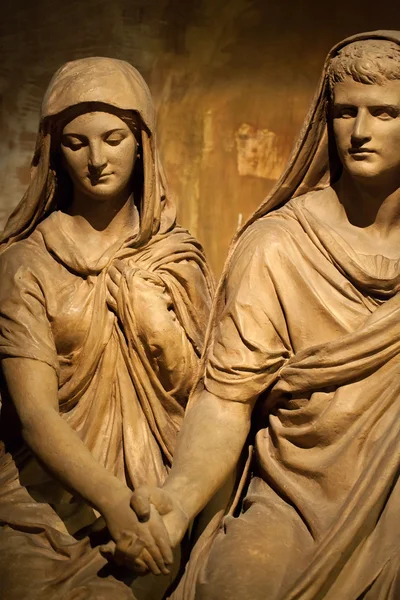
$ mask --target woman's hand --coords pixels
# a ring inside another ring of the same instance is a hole
[[[117,500],[103,508],[102,513],[112,538],[117,545],[111,558],[118,564],[129,568],[140,574],[144,574],[150,571],[155,574],[169,574],[169,567],[173,561],[173,557],[169,541],[168,534],[160,516],[153,506],[151,507],[147,523],[141,523],[130,506],[131,491],[127,489],[126,493],[120,495]],[[107,556],[107,551],[103,553]]]
[[[168,536],[168,540],[172,548],[176,547],[182,539],[189,525],[189,519],[177,498],[165,490],[157,487],[144,486],[139,488],[132,494],[131,501],[131,505],[141,523],[144,525],[150,524],[154,510],[161,516]]]
[[[151,297],[154,297],[154,292],[159,294],[166,292],[165,286],[161,278],[155,274],[145,270],[131,263],[126,263],[120,260],[115,260],[108,270],[106,283],[107,287],[107,294],[106,299],[109,306],[114,312],[118,312],[119,295],[122,277],[128,277],[135,274],[136,278],[135,285],[135,291],[140,293],[142,296],[151,293]],[[153,288],[149,291],[149,282]]]

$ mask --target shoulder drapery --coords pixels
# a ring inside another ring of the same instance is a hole
[[[132,488],[143,484],[160,485],[166,478],[189,390],[195,377],[198,358],[202,350],[213,285],[201,246],[190,234],[176,224],[176,213],[159,159],[155,131],[155,113],[148,87],[139,73],[126,62],[107,58],[91,57],[68,63],[56,72],[45,95],[28,190],[8,220],[0,239],[0,357],[21,357],[45,362],[58,373],[60,412],[100,464]],[[13,583],[14,596],[20,598],[19,587],[23,590],[45,598],[67,598],[83,593],[85,597],[133,597],[130,588],[118,580],[97,575],[107,561],[87,538],[76,540],[97,517],[92,508],[68,492],[36,459],[21,439],[20,424],[7,394],[0,419],[0,454],[3,450],[1,438],[7,439],[4,452],[0,457],[0,526],[0,551],[9,558],[2,571]],[[65,213],[72,193],[58,159],[59,136],[65,124],[84,112],[107,111],[128,121],[140,148],[132,175],[134,214],[129,237],[107,248],[96,264],[88,264],[73,239]],[[164,337],[165,373],[157,367],[157,347],[149,349],[146,339],[138,339],[139,321],[147,316],[133,307],[132,288],[136,283],[130,267],[152,273],[162,282],[165,305],[159,304],[175,340]],[[115,259],[125,266],[116,315],[107,304],[107,276]],[[174,377],[179,355],[181,359],[179,377]]]
[[[324,190],[340,177],[341,167],[327,123],[329,62],[343,46],[359,40],[388,40],[400,45],[400,31],[377,31],[355,35],[339,43],[328,54],[318,89],[286,169],[273,190],[233,240],[215,298],[203,362],[202,377],[190,402],[196,402],[202,386],[223,398],[242,402],[258,396],[254,462],[254,477],[248,489],[244,507],[259,502],[288,517],[286,527],[305,525],[307,548],[311,548],[309,567],[301,573],[295,559],[290,562],[290,548],[286,548],[286,576],[292,578],[291,589],[285,588],[285,578],[282,574],[282,595],[273,600],[313,600],[317,598],[353,600],[363,597],[393,598],[398,566],[398,531],[396,509],[399,505],[397,477],[400,443],[397,423],[400,395],[398,347],[398,324],[399,262],[360,256],[337,243],[327,224],[317,224],[302,202],[305,195],[324,202]],[[224,521],[215,520],[196,545],[185,574],[173,596],[174,600],[194,598],[197,582],[206,585],[207,561],[216,539],[224,536]],[[270,552],[279,532],[264,542]],[[237,556],[237,569],[252,570]]]

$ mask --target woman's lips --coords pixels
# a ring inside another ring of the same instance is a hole
[[[92,185],[95,185],[102,182],[113,174],[112,172],[110,173],[102,173],[102,174],[98,176],[94,176],[89,174],[87,176],[90,181]]]
[[[375,153],[375,150],[367,148],[350,148],[348,153],[352,155],[357,154],[357,155],[362,154]]]

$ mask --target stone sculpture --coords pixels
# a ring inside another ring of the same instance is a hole
[[[202,378],[190,402],[178,441],[173,467],[162,489],[144,488],[136,491],[131,501],[139,517],[152,525],[150,506],[158,507],[172,546],[180,540],[190,520],[198,514],[239,463],[240,477],[224,519],[217,515],[195,545],[186,572],[172,598],[176,600],[322,600],[393,600],[400,597],[399,568],[399,490],[397,478],[399,464],[400,234],[400,31],[378,31],[356,35],[341,42],[329,53],[318,90],[291,159],[277,186],[235,239],[217,294]],[[246,461],[247,447],[254,445],[253,457]]]
[[[175,207],[168,194],[157,151],[154,111],[149,89],[139,73],[126,62],[105,58],[89,58],[67,63],[55,74],[44,97],[41,120],[29,189],[10,218],[0,240],[0,354],[2,366],[2,390],[0,476],[0,594],[1,600],[133,598],[134,574],[115,564],[129,566],[128,546],[144,546],[132,533],[139,522],[130,506],[131,490],[144,484],[161,485],[170,467],[175,441],[197,368],[211,301],[212,282],[200,244],[176,222]],[[143,551],[142,569],[168,575],[173,557],[167,544],[161,557]],[[146,597],[158,598],[151,584]]]

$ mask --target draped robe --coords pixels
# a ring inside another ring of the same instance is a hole
[[[185,575],[173,599],[236,600],[358,600],[394,600],[399,597],[399,489],[397,480],[399,460],[400,346],[400,260],[355,252],[346,241],[312,212],[313,203],[324,202],[325,189],[292,199],[285,206],[258,219],[242,234],[232,257],[212,337],[204,381],[205,390],[232,402],[245,402],[258,396],[253,416],[254,453],[251,474],[239,516],[227,515],[214,531],[212,524],[195,546]]]
[[[201,247],[187,231],[178,226],[153,236],[147,244],[138,248],[131,245],[137,232],[105,251],[96,263],[90,265],[82,255],[62,214],[56,211],[43,221],[28,238],[13,245],[1,255],[0,328],[0,356],[29,358],[49,364],[58,373],[60,414],[77,433],[99,463],[132,488],[148,483],[159,486],[167,475],[188,395],[195,375],[206,326],[212,290],[212,284]],[[21,439],[19,423],[4,386],[0,428],[3,451],[0,455],[0,550],[3,565],[0,576],[0,597],[35,598],[39,584],[40,599],[101,598],[133,598],[129,588],[110,577],[98,578],[97,573],[107,562],[85,536],[79,540],[80,532],[93,523],[99,514],[68,491],[40,464]],[[156,293],[165,299],[165,312],[150,319],[134,310],[134,291],[140,269],[152,274],[159,283],[149,288],[148,311],[153,311],[152,298]],[[106,280],[109,266],[119,259],[127,268],[122,277],[116,315],[106,303]],[[165,325],[172,337],[162,339]]]

